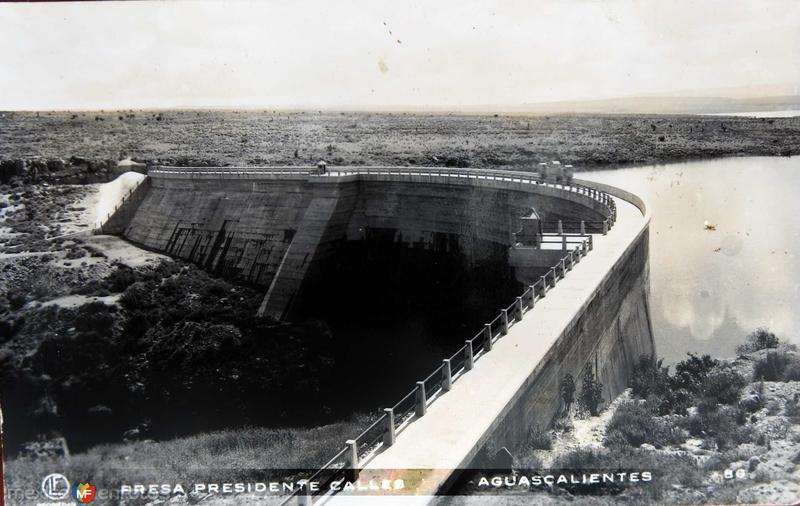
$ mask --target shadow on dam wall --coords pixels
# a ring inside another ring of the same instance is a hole
[[[365,240],[339,242],[307,282],[302,304],[295,312],[297,318],[322,320],[329,326],[337,343],[337,373],[328,386],[332,395],[343,392],[354,394],[348,409],[371,410],[403,396],[415,382],[425,377],[448,356],[482,328],[483,324],[492,318],[498,307],[507,305],[522,289],[508,263],[507,247],[493,242],[479,245],[485,252],[480,261],[472,262],[455,237],[439,236],[440,248],[430,249],[410,247],[395,240],[396,230],[370,230]]]
[[[267,314],[298,322],[324,321],[319,337],[333,342],[333,374],[326,376],[313,400],[308,397],[295,399],[298,405],[285,407],[298,415],[282,418],[281,423],[323,422],[358,411],[373,410],[396,400],[461,345],[523,290],[508,259],[514,233],[520,229],[520,218],[535,208],[543,219],[603,220],[602,206],[588,197],[545,187],[499,182],[460,180],[398,182],[377,176],[224,178],[191,174],[150,175],[151,185],[121,234],[136,244],[194,263],[207,271],[267,291],[263,306],[275,305]],[[268,406],[253,422],[266,422],[276,410]],[[304,370],[309,377],[321,374],[311,365]],[[294,359],[281,356],[276,362]]]

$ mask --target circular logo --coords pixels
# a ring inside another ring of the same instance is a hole
[[[53,473],[44,478],[41,485],[41,491],[45,497],[51,500],[58,500],[66,498],[70,492],[70,483],[64,475],[57,473]]]

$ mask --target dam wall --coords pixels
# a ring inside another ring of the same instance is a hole
[[[534,208],[541,217],[554,222],[560,219],[599,221],[606,219],[607,208],[594,198],[545,185],[533,185],[521,182],[425,175],[357,174],[316,175],[312,173],[230,175],[157,168],[150,171],[151,186],[124,231],[125,238],[145,247],[196,263],[217,274],[265,287],[268,294],[259,312],[279,319],[288,317],[294,305],[301,296],[304,283],[339,241],[367,240],[377,235],[408,247],[439,251],[461,251],[474,263],[489,258],[498,245],[508,247],[514,245],[514,235],[521,227],[520,218]]]
[[[599,285],[532,370],[530,376],[520,387],[488,432],[482,450],[468,466],[491,465],[493,455],[498,448],[507,447],[513,452],[526,444],[532,426],[549,427],[556,418],[563,414],[564,404],[560,394],[560,383],[567,374],[574,378],[576,388],[575,397],[580,393],[582,380],[586,371],[590,371],[602,385],[602,406],[606,406],[626,388],[631,375],[640,355],[653,356],[655,349],[648,308],[649,290],[648,231],[644,230]]]

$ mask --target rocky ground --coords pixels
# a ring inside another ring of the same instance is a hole
[[[767,155],[786,156],[800,152],[800,118],[756,118],[677,115],[488,115],[250,111],[110,111],[102,112],[0,112],[0,179],[28,170],[40,177],[76,182],[105,181],[114,171],[115,161],[130,156],[149,163],[203,165],[312,164],[323,158],[333,165],[355,164],[462,166],[531,170],[538,162],[558,159],[579,169],[685,160],[724,156]]]
[[[522,496],[509,490],[487,490],[474,497],[455,497],[449,504],[476,504],[484,500],[492,504],[513,504],[521,499],[539,504],[648,504],[654,502],[667,504],[794,504],[800,501],[800,380],[774,381],[755,380],[757,365],[776,349],[766,349],[743,354],[734,359],[723,360],[716,366],[718,371],[733,371],[749,380],[740,388],[732,405],[718,405],[716,413],[737,412],[739,420],[723,432],[718,429],[728,423],[723,417],[715,421],[716,426],[697,431],[686,421],[698,416],[698,406],[688,406],[685,415],[671,413],[660,415],[653,413],[643,422],[644,439],[651,441],[632,446],[614,443],[619,434],[610,434],[621,427],[625,430],[637,424],[626,420],[615,420],[622,406],[653,401],[637,398],[629,388],[597,416],[591,417],[574,410],[571,416],[558,422],[545,438],[538,436],[532,447],[515,456],[514,469],[591,469],[638,468],[651,470],[655,478],[652,483],[628,487],[611,495],[583,495],[556,487],[527,493]],[[797,364],[800,358],[793,346],[781,345],[777,352],[789,357],[789,363]],[[660,427],[673,427],[674,433],[664,440],[652,435]]]

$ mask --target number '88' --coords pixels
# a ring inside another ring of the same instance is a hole
[[[748,475],[747,471],[743,468],[736,469],[738,470],[726,469],[723,474],[725,479],[747,479]]]

